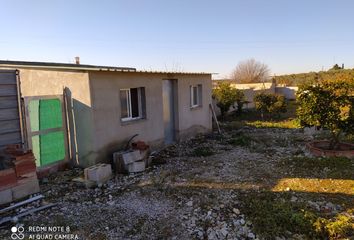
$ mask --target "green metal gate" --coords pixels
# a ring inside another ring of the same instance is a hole
[[[25,97],[26,121],[28,137],[28,146],[33,152],[36,158],[36,166],[45,166],[63,160],[67,160],[68,156],[67,139],[67,134],[65,120],[65,114],[63,100],[63,96],[43,96],[39,97]]]

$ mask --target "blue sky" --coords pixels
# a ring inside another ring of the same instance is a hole
[[[251,58],[264,62],[269,66],[273,74],[294,73],[327,69],[335,63],[344,63],[347,68],[354,68],[354,1],[348,0],[327,1],[323,0],[245,0],[241,1],[229,0],[210,1],[206,0],[129,0],[123,1],[93,0],[89,1],[23,0],[2,0],[1,7],[0,59],[38,61],[73,62],[75,56],[80,56],[82,63],[134,67],[145,70],[194,71],[215,72],[220,73],[214,78],[220,78],[228,75],[239,61]]]

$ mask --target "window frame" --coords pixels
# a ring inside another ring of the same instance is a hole
[[[191,109],[195,108],[202,107],[202,95],[201,97],[202,91],[202,84],[193,84],[195,85],[190,85],[190,107]],[[195,97],[194,90],[196,87],[196,105],[194,101],[195,99]]]
[[[144,119],[143,109],[142,102],[142,88],[145,88],[143,87],[136,87],[137,91],[138,99],[138,116],[136,117],[132,117],[132,110],[131,93],[131,89],[133,88],[126,88],[120,89],[120,101],[122,100],[121,97],[121,92],[124,91],[126,92],[127,102],[127,117],[122,117],[122,110],[121,108],[120,115],[121,113],[121,118],[120,118],[122,122],[127,122],[136,120],[140,119]]]

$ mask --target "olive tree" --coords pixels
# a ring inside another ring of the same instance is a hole
[[[327,81],[320,84],[301,87],[297,93],[297,103],[298,101],[297,116],[302,127],[313,127],[313,126],[324,129],[328,129],[331,133],[331,139],[329,147],[331,149],[339,149],[340,135],[343,133],[350,134],[354,133],[354,86],[353,82],[340,80],[336,81]]]
[[[243,105],[244,99],[244,94],[241,90],[234,88],[227,82],[220,82],[214,90],[213,88],[213,97],[216,101],[216,104],[219,108],[221,113],[221,117],[224,118],[225,114],[225,112],[226,114],[232,105],[233,107],[236,102],[238,107],[237,107],[240,112],[241,110]]]

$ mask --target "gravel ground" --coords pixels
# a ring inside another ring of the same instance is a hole
[[[263,239],[254,232],[252,222],[241,212],[242,194],[252,191],[258,191],[272,188],[280,178],[286,176],[286,172],[280,171],[277,166],[278,162],[290,156],[302,156],[307,155],[303,142],[310,138],[300,130],[288,129],[260,129],[244,127],[240,130],[228,131],[223,138],[215,134],[197,137],[188,141],[171,146],[158,154],[154,160],[155,163],[165,163],[155,165],[143,173],[129,176],[119,175],[102,186],[95,188],[88,189],[71,180],[83,174],[81,170],[75,169],[57,173],[41,184],[42,193],[46,196],[44,201],[58,204],[51,209],[21,219],[16,223],[25,227],[32,225],[39,226],[61,226],[70,227],[70,233],[79,239]],[[10,239],[10,225],[0,230],[0,239]]]

